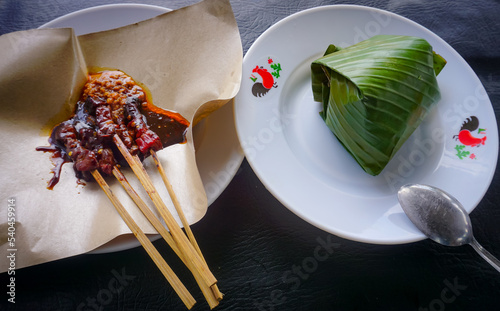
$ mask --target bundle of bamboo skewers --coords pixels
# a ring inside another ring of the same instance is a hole
[[[223,297],[217,286],[217,281],[209,269],[187,221],[182,209],[155,151],[151,149],[151,155],[158,169],[185,230],[186,235],[181,229],[159,195],[139,158],[131,155],[119,137],[115,135],[112,139],[143,186],[163,219],[170,232],[164,226],[131,186],[116,165],[113,169],[113,174],[149,221],[188,268],[192,273],[210,307],[215,308]],[[195,304],[195,300],[162,257],[145,234],[113,193],[104,179],[97,170],[93,170],[92,174],[125,222],[174,289],[189,310]]]

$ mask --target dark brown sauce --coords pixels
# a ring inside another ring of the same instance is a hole
[[[71,160],[64,151],[54,145],[48,146],[43,146],[35,148],[37,151],[50,152],[52,153],[51,160],[54,166],[51,170],[53,176],[47,185],[47,189],[52,190],[53,188],[58,182],[60,178],[62,167],[65,163],[71,162]]]
[[[143,100],[139,108],[140,112],[145,116],[146,122],[150,129],[156,133],[159,137],[163,148],[176,144],[186,143],[186,133],[190,123],[181,114],[171,111],[163,109],[152,104],[146,93],[144,86],[140,86],[132,79],[133,95],[127,94],[129,97],[138,95]],[[53,128],[48,141],[51,146],[43,146],[35,148],[37,151],[48,152],[52,153],[51,160],[54,166],[50,171],[53,175],[47,186],[48,190],[52,190],[59,181],[61,176],[61,171],[64,164],[72,162],[71,158],[66,153],[65,147],[56,141],[54,137],[54,132],[61,123]],[[120,165],[126,165],[122,160],[119,152],[112,152]],[[106,71],[89,74],[89,80],[94,79]],[[88,95],[88,87],[89,83],[87,83],[82,94],[81,101]],[[77,184],[83,184],[79,176],[77,171]],[[124,81],[130,85],[131,78],[125,75],[126,79],[128,79]],[[144,154],[140,157],[147,157],[149,154]],[[102,99],[102,88],[99,94]],[[71,117],[74,117],[75,111]]]
[[[178,113],[162,109],[148,102],[141,107],[141,112],[146,118],[150,129],[157,133],[161,140],[164,149],[165,148],[173,144],[186,143],[186,133],[189,123],[184,117]]]

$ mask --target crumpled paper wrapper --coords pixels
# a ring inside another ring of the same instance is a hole
[[[6,34],[0,37],[0,145],[1,197],[0,232],[1,254],[7,254],[9,249],[16,249],[16,269],[88,252],[130,231],[98,185],[94,182],[83,185],[77,183],[71,163],[64,165],[60,181],[51,191],[46,188],[52,169],[51,154],[35,151],[35,147],[48,145],[47,139],[53,126],[70,117],[87,77],[88,68],[109,68],[121,70],[149,89],[154,105],[178,112],[191,122],[187,135],[187,143],[174,145],[162,150],[158,154],[189,222],[193,224],[203,217],[207,209],[207,199],[196,165],[192,131],[193,124],[233,98],[238,91],[241,77],[242,47],[237,25],[228,0],[206,0],[197,4],[167,13],[145,21],[112,30],[75,37],[73,29],[37,29]],[[156,232],[113,177],[108,177],[107,182],[142,229],[151,235]],[[152,159],[147,158],[143,163],[173,216],[178,217]],[[9,244],[8,198],[15,198],[15,244]],[[124,172],[132,185],[151,207],[150,199],[129,168],[123,168]],[[8,260],[0,260],[0,272],[5,272],[9,266]]]

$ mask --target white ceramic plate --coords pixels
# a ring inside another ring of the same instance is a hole
[[[233,115],[233,103],[226,105],[199,123],[193,130],[193,134],[196,150],[196,157],[198,168],[208,199],[208,205],[212,204],[224,190],[232,179],[240,166],[244,156],[240,146],[236,133]],[[157,6],[137,4],[114,4],[94,7],[74,12],[56,19],[39,27],[42,28],[55,28],[72,27],[77,35],[112,29],[141,21],[161,14],[171,10]],[[117,238],[92,252],[101,253],[124,250],[141,245],[133,235],[126,235]],[[160,235],[154,235],[152,239],[158,239]]]
[[[345,5],[335,5],[309,9],[287,17],[271,27],[258,38],[245,55],[241,89],[235,100],[235,115],[238,136],[249,163],[268,190],[288,208],[306,221],[326,231],[351,240],[380,244],[398,244],[420,240],[424,237],[407,218],[397,200],[397,191],[401,185],[412,182],[437,186],[456,196],[470,213],[484,196],[492,180],[498,156],[498,135],[495,117],[489,98],[476,75],[456,51],[431,31],[407,19],[392,13],[368,7]],[[449,62],[437,78],[443,96],[436,108],[404,145],[381,174],[374,178],[363,171],[327,128],[318,114],[322,105],[313,101],[310,80],[310,62],[321,56],[330,43],[345,47],[378,34],[410,35],[424,38]],[[472,135],[484,143],[474,148],[455,139],[463,123],[472,116],[477,118],[479,125]]]

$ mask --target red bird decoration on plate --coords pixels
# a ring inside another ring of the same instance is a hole
[[[463,145],[473,147],[484,145],[487,138],[486,136],[481,137],[477,137],[473,136],[472,132],[476,131],[479,127],[479,121],[477,117],[471,115],[471,117],[466,119],[466,120],[462,125],[459,134],[454,136],[454,138],[460,141]],[[479,133],[485,130],[481,129],[480,128]]]
[[[277,86],[275,82],[272,74],[266,69],[262,67],[256,66],[251,72],[256,73],[261,76],[262,80],[262,83],[260,82],[254,84],[252,88],[252,92],[254,96],[259,97],[261,97],[268,93],[270,89]]]

